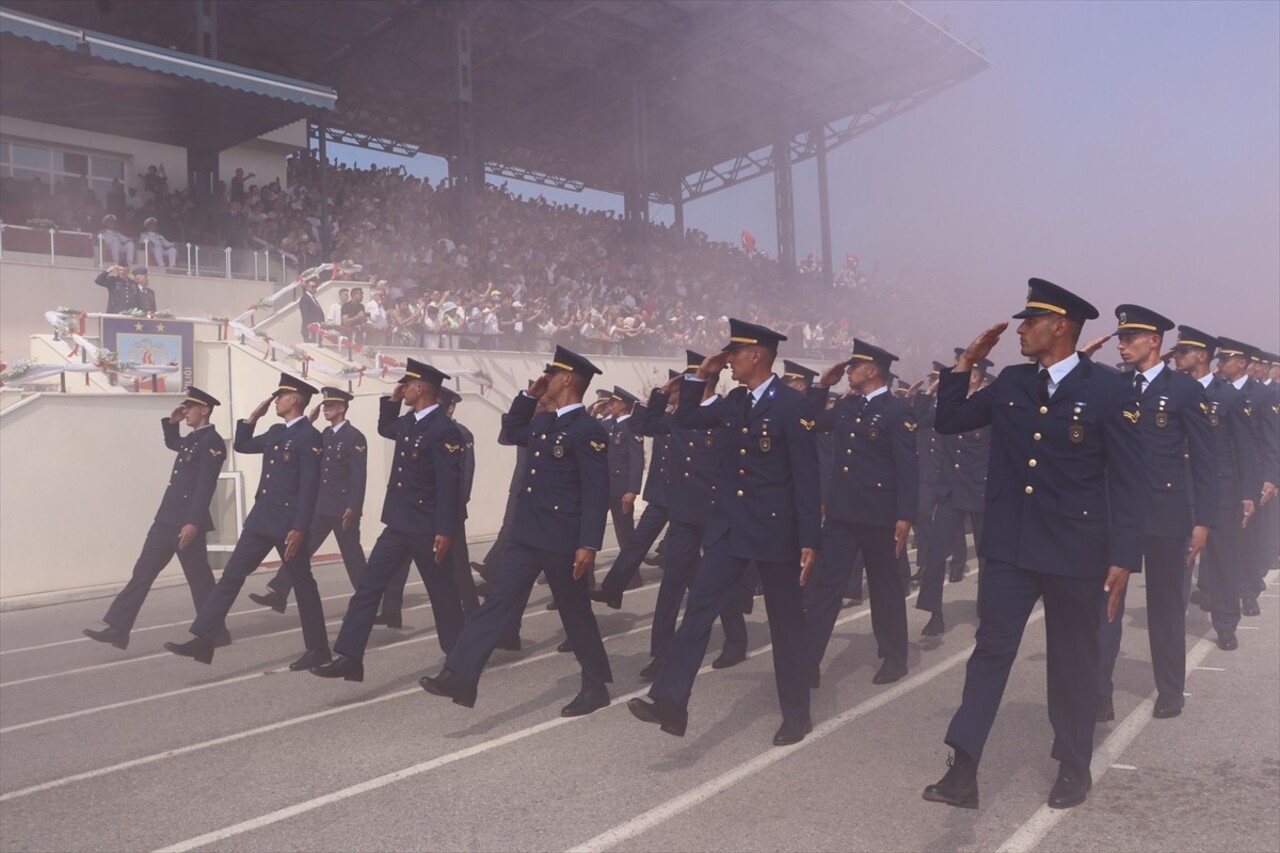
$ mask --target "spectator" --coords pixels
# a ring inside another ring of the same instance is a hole
[[[153,216],[144,220],[140,240],[144,247],[150,246],[149,256],[159,267],[176,267],[176,245],[157,232],[158,220]]]
[[[349,301],[341,306],[341,326],[343,333],[354,341],[363,342],[365,326],[368,320],[363,299],[363,289],[354,287],[351,292]]]
[[[326,319],[326,324],[337,327],[342,325],[342,306],[346,304],[350,299],[350,288],[340,288],[338,292],[338,301],[330,306]]]
[[[140,266],[133,269],[134,292],[132,308],[141,310],[148,316],[154,316],[157,310],[155,291],[149,287],[149,277],[148,268]]]
[[[123,250],[127,264],[133,265],[135,257],[135,243],[117,230],[117,217],[113,214],[108,214],[102,218],[102,230],[98,233],[103,256],[101,260],[105,263],[106,255],[110,253],[113,264],[120,264],[122,250]]]
[[[245,181],[256,176],[252,171],[246,175],[243,168],[237,168],[231,182],[229,200],[234,203],[238,202],[243,203],[246,197],[245,186]]]
[[[316,343],[319,339],[318,332],[312,332],[310,328],[313,324],[324,324],[325,314],[316,295],[319,281],[317,276],[312,275],[304,279],[298,304],[301,320],[302,341],[309,343]]]
[[[389,325],[389,318],[384,306],[385,297],[383,291],[375,288],[369,301],[365,304],[366,324],[366,341],[376,344],[386,344]]]
[[[136,286],[129,276],[128,269],[124,266],[117,264],[100,272],[95,279],[95,284],[108,290],[108,301],[104,313],[113,314],[119,314],[129,310],[135,306]]]

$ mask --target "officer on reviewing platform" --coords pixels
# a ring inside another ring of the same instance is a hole
[[[177,453],[170,480],[129,581],[112,602],[104,618],[106,629],[84,629],[83,634],[91,639],[125,649],[138,614],[155,579],[176,553],[190,589],[194,606],[197,612],[215,585],[207,554],[206,534],[214,528],[209,508],[220,472],[226,460],[225,441],[210,422],[212,410],[220,401],[195,386],[190,386],[182,403],[161,422],[166,447]],[[230,638],[225,628],[215,637],[216,645],[229,645]],[[179,425],[184,422],[193,430],[186,437],[180,436]]]
[[[593,376],[602,373],[590,360],[559,346],[546,373],[513,400],[502,427],[507,441],[527,448],[527,464],[517,505],[511,543],[504,554],[488,598],[466,623],[440,674],[419,679],[424,690],[469,708],[474,707],[480,675],[498,642],[511,634],[539,574],[545,573],[572,651],[581,667],[581,690],[561,711],[562,716],[583,716],[610,704],[606,685],[613,680],[585,581],[601,546],[609,495],[608,433],[583,407],[582,399]],[[536,407],[548,397],[553,410],[535,414]]]
[[[1048,281],[1031,278],[1025,308],[1016,315],[1022,355],[1035,362],[1007,367],[992,384],[967,397],[972,367],[990,353],[1008,324],[1003,321],[981,333],[939,380],[937,426],[940,434],[955,434],[989,426],[993,430],[982,551],[984,559],[975,648],[968,662],[962,699],[944,739],[956,754],[944,778],[924,790],[924,799],[964,808],[978,808],[977,769],[1027,622],[1038,599],[1044,601],[1047,654],[1048,715],[1055,734],[1052,754],[1061,764],[1048,799],[1050,808],[1066,808],[1083,803],[1090,788],[1099,655],[1098,627],[1105,602],[1108,618],[1114,618],[1130,572],[1141,567],[1146,490],[1136,393],[1131,382],[1075,351],[1083,323],[1099,314],[1087,301]]]
[[[1157,696],[1152,714],[1156,718],[1177,717],[1183,709],[1186,648],[1186,597],[1189,592],[1192,566],[1207,542],[1210,528],[1217,524],[1219,483],[1215,465],[1216,451],[1204,388],[1190,377],[1166,368],[1163,358],[1163,335],[1174,328],[1174,322],[1150,309],[1129,303],[1116,307],[1118,349],[1125,364],[1134,364],[1132,379],[1141,415],[1137,424],[1148,486],[1143,557],[1147,611],[1147,624]],[[1114,619],[1101,621],[1097,722],[1114,720],[1112,677],[1120,648],[1125,598],[1122,594]]]
[[[456,535],[460,512],[458,505],[464,446],[457,425],[448,417],[439,402],[441,383],[450,377],[430,365],[409,358],[401,378],[390,396],[381,398],[377,433],[396,444],[381,519],[385,527],[371,551],[366,569],[359,578],[334,646],[335,659],[311,669],[312,675],[358,682],[363,681],[363,657],[383,593],[410,557],[416,564],[430,598],[440,646],[446,653],[452,649],[463,622],[462,606],[449,568],[443,565]],[[401,415],[402,401],[410,410]]]
[[[855,339],[851,358],[831,366],[818,381],[827,390],[845,375],[855,395],[841,398],[834,407],[817,415],[817,431],[833,433],[834,472],[822,532],[821,555],[805,585],[805,612],[810,660],[810,687],[818,688],[820,665],[832,633],[857,552],[863,554],[871,601],[872,628],[883,663],[872,679],[875,684],[893,683],[907,674],[907,627],[904,578],[898,567],[918,505],[919,476],[915,432],[918,427],[909,401],[891,394],[886,380],[892,364],[898,357],[877,346]]]
[[[321,402],[312,411],[309,419],[313,424],[322,410],[328,425],[321,434],[323,447],[320,488],[315,511],[307,538],[311,556],[315,555],[330,533],[334,534],[353,590],[366,565],[366,558],[361,545],[360,524],[367,480],[368,444],[364,434],[345,418],[353,395],[341,389],[327,386],[321,389]],[[281,614],[285,611],[292,584],[291,575],[282,567],[269,582],[267,594],[250,593],[249,599]]]
[[[722,466],[713,485],[714,500],[702,539],[703,554],[691,584],[684,617],[649,693],[651,701],[632,699],[628,707],[639,720],[657,724],[668,734],[683,736],[687,726],[689,697],[708,645],[713,622],[731,600],[749,562],[756,561],[763,584],[773,648],[775,677],[783,721],[773,740],[779,746],[800,742],[812,729],[808,684],[801,577],[813,567],[820,527],[813,408],[805,396],[782,383],[772,372],[778,345],[786,336],[759,325],[730,318],[730,341],[721,352],[705,359],[694,375],[683,378],[675,423],[687,430],[723,429]],[[725,365],[731,366],[733,379],[741,384],[723,397],[704,398],[707,382],[715,382]]]
[[[262,455],[262,470],[254,505],[244,523],[241,535],[216,585],[202,605],[189,631],[196,637],[184,643],[165,643],[166,650],[208,664],[212,661],[215,645],[225,628],[225,618],[247,578],[274,548],[283,559],[283,567],[291,576],[295,589],[306,652],[288,667],[295,672],[328,660],[330,655],[320,595],[311,570],[307,537],[319,493],[322,447],[321,435],[305,417],[306,407],[317,389],[286,373],[281,373],[278,389],[252,412],[247,420],[237,421],[234,448],[237,453]],[[277,415],[285,423],[274,425],[262,436],[254,436],[255,425],[273,403]]]

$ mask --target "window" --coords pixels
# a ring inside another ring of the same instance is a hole
[[[38,180],[48,192],[54,192],[59,184],[84,179],[100,201],[105,201],[114,180],[125,184],[125,158],[77,151],[4,139],[0,144],[0,177],[10,177],[22,181]]]

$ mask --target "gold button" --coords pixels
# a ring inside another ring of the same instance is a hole
[[[685,472],[684,475],[685,478],[689,478],[690,477],[690,473],[689,472]]]
[[[742,427],[741,431],[744,435],[748,433],[748,428],[744,426],[745,427]]]
[[[1166,488],[1172,488],[1172,484],[1170,483],[1166,483]]]
[[[687,455],[686,460],[687,463],[692,461],[691,457],[688,457]],[[745,451],[742,452],[745,453]]]
[[[540,451],[535,451],[534,454],[535,457],[539,457],[540,455]]]
[[[1089,513],[1088,512],[1087,510],[1084,510],[1082,513],[1083,516],[1087,517]]]
[[[744,496],[744,491],[742,490],[737,490],[736,494],[740,497]]]
[[[526,489],[527,494],[528,493],[531,493],[533,489],[532,490],[532,486],[528,486]]]
[[[1039,413],[1043,415],[1043,414],[1047,414],[1048,410],[1048,406],[1041,406],[1039,409]]]
[[[747,450],[744,448],[740,448],[739,452],[741,457],[747,455]]]
[[[546,440],[547,437],[546,434],[541,434],[540,437],[541,440]]]
[[[1040,441],[1042,438],[1042,434],[1038,432],[1037,432],[1033,434],[1033,440],[1036,441]]]
[[[398,488],[402,488],[403,486],[402,482],[397,482],[397,484],[396,484]]]
[[[1025,493],[1029,495],[1033,494],[1034,490],[1033,486],[1029,485],[1024,488]]]
[[[530,475],[536,475],[537,472],[536,469],[531,468],[530,471]]]
[[[738,472],[740,476],[744,476],[746,472],[745,471],[745,470],[740,468]]]
[[[955,469],[960,469],[961,467],[962,466],[958,463],[955,463],[954,466]]]
[[[559,510],[559,506],[554,504],[553,509],[554,510],[558,511]]]
[[[1028,462],[1029,467],[1033,467],[1032,468],[1036,467],[1038,463],[1036,459],[1032,458]]]
[[[265,478],[270,478],[270,474],[269,472],[265,474]]]
[[[269,464],[274,465],[276,460],[275,459],[271,459],[270,461],[269,459]]]
[[[852,454],[852,450],[853,449],[849,448],[847,449],[846,450],[846,455],[850,455]]]
[[[855,418],[855,424],[860,424],[861,422],[861,418],[859,417],[860,418]]]
[[[842,471],[842,473],[846,473],[846,475],[849,471],[849,467],[847,466],[843,466]]]

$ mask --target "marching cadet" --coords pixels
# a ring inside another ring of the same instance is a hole
[[[981,554],[986,560],[982,578],[975,649],[968,662],[962,700],[944,740],[956,753],[944,778],[924,790],[923,799],[969,809],[978,807],[977,769],[1029,616],[1036,602],[1043,597],[1046,615],[1048,710],[1055,737],[1052,754],[1061,764],[1047,803],[1053,809],[1082,804],[1090,787],[1098,661],[1098,623],[1106,595],[1109,618],[1113,618],[1131,571],[1141,566],[1146,488],[1137,423],[1139,415],[1133,384],[1114,372],[1099,367],[1075,349],[1084,321],[1099,317],[1093,305],[1049,281],[1032,278],[1018,331],[1023,356],[1035,361],[1005,368],[992,384],[966,398],[971,368],[990,353],[1008,324],[1003,321],[981,333],[939,380],[937,430],[944,435],[991,427],[992,449],[987,488],[988,500]]]
[[[1157,696],[1153,712],[1154,718],[1172,718],[1182,713],[1185,684],[1185,589],[1189,589],[1191,567],[1203,548],[1218,517],[1218,478],[1215,466],[1216,448],[1203,386],[1190,377],[1167,368],[1162,358],[1164,333],[1174,328],[1174,322],[1148,308],[1124,303],[1116,307],[1118,348],[1124,363],[1135,365],[1132,378],[1141,416],[1137,424],[1148,485],[1142,568],[1145,572],[1148,631]],[[1121,641],[1125,597],[1122,593],[1113,619],[1101,621],[1097,721],[1104,722],[1114,719],[1112,677]]]
[[[675,633],[681,605],[692,580],[701,554],[701,544],[712,502],[712,487],[721,467],[725,437],[719,428],[696,430],[679,427],[672,412],[650,422],[647,428],[657,435],[667,435],[673,445],[669,470],[670,525],[651,633],[650,649],[651,661],[640,673],[641,680],[652,681],[660,670]],[[751,601],[751,591],[740,583],[719,615],[725,638],[721,653],[711,665],[722,670],[746,660],[747,638],[744,610]],[[706,357],[693,351],[686,351],[686,370],[674,373],[666,386],[651,397],[650,405],[664,409],[678,405],[683,378],[696,372]],[[716,385],[707,381],[702,388],[704,402],[714,396]]]
[[[366,565],[366,558],[361,545],[360,524],[366,488],[368,443],[363,433],[345,419],[353,395],[338,388],[326,386],[321,389],[321,403],[314,408],[309,419],[313,423],[322,411],[328,425],[322,432],[321,482],[315,511],[307,538],[310,555],[314,556],[332,531],[335,536],[353,590]],[[269,583],[267,594],[250,593],[249,600],[284,614],[292,584],[291,576],[282,566]]]
[[[668,523],[670,450],[669,431],[656,429],[656,425],[664,419],[667,400],[662,388],[656,388],[651,393],[647,406],[638,406],[632,416],[634,434],[642,441],[644,437],[652,437],[653,445],[649,471],[645,478],[643,496],[647,505],[627,543],[621,546],[618,556],[598,588],[590,593],[592,600],[601,602],[613,609],[620,609],[624,590],[639,587],[639,569],[651,547]],[[614,449],[611,444],[610,455],[612,481]]]
[[[1219,337],[1217,354],[1219,370],[1223,378],[1244,395],[1245,413],[1249,420],[1256,448],[1262,481],[1257,503],[1257,515],[1261,516],[1267,504],[1274,499],[1280,463],[1280,436],[1263,416],[1265,390],[1248,374],[1256,347],[1229,338]],[[1251,522],[1245,533],[1244,563],[1246,568],[1241,574],[1241,611],[1244,616],[1260,616],[1258,597],[1264,586],[1261,578],[1266,574],[1264,558],[1258,539],[1258,531],[1265,523],[1259,518]]]
[[[286,373],[281,373],[278,388],[245,419],[237,422],[233,447],[237,453],[262,455],[262,470],[253,508],[245,520],[241,535],[214,589],[205,600],[189,630],[196,637],[184,643],[164,643],[168,651],[207,664],[211,663],[217,639],[225,629],[225,618],[247,578],[274,548],[282,557],[284,570],[293,578],[306,652],[288,666],[295,672],[331,659],[320,594],[311,570],[307,537],[319,493],[322,447],[321,435],[305,417],[306,408],[317,389]],[[262,436],[254,436],[256,424],[274,402],[275,413],[285,423],[272,425]]]
[[[636,432],[633,414],[638,399],[624,389],[614,386],[610,404],[610,419],[607,425],[610,440],[608,453],[610,490],[609,495],[609,510],[614,526],[615,535],[620,549],[627,548],[634,532],[634,501],[641,491],[641,484],[644,473],[644,454],[643,437]]]
[[[474,707],[480,675],[498,641],[509,634],[539,574],[545,573],[571,647],[582,669],[580,693],[560,711],[562,716],[583,716],[610,704],[606,685],[613,680],[584,579],[601,547],[609,493],[608,434],[583,406],[582,399],[593,376],[602,371],[584,357],[558,346],[547,372],[514,399],[503,423],[503,431],[514,444],[527,447],[527,465],[517,507],[511,545],[504,554],[496,579],[484,604],[468,619],[440,674],[421,678],[418,684],[429,693],[450,698],[462,707]],[[535,409],[544,401],[555,410],[535,414]]]
[[[845,375],[856,396],[842,398],[834,408],[818,415],[817,431],[833,433],[835,468],[818,559],[804,593],[811,687],[818,687],[820,666],[833,630],[856,550],[863,554],[871,602],[872,628],[883,663],[873,678],[875,685],[895,682],[907,674],[907,629],[904,576],[898,568],[918,505],[919,476],[915,434],[917,427],[909,402],[890,393],[886,378],[897,355],[855,338],[852,357],[830,367],[818,381],[827,390]]]
[[[1257,520],[1253,523],[1252,534],[1256,572],[1256,586],[1260,592],[1265,586],[1265,575],[1277,566],[1277,560],[1280,556],[1280,501],[1275,500],[1275,485],[1280,484],[1280,386],[1272,380],[1273,365],[1280,357],[1255,349],[1251,354],[1249,374],[1257,390],[1254,413],[1257,427],[1271,449],[1270,467],[1263,478],[1273,486],[1259,507]]]
[[[1218,339],[1192,327],[1180,325],[1178,338],[1172,352],[1177,370],[1191,377],[1204,387],[1208,406],[1207,417],[1215,435],[1218,494],[1217,524],[1209,538],[1200,563],[1201,581],[1207,591],[1211,621],[1217,634],[1217,645],[1226,652],[1238,648],[1236,632],[1241,615],[1240,578],[1245,550],[1244,531],[1255,512],[1255,500],[1261,488],[1261,477],[1257,460],[1257,448],[1250,427],[1243,394],[1228,383],[1212,374],[1209,367],[1218,346]]]
[[[185,400],[168,416],[161,420],[165,446],[177,454],[169,482],[128,583],[114,599],[103,619],[106,629],[84,629],[82,633],[91,639],[126,650],[134,623],[154,580],[176,553],[190,589],[194,606],[197,612],[215,585],[207,554],[206,534],[214,528],[209,508],[220,472],[226,459],[225,442],[210,421],[212,410],[220,402],[195,386],[189,386]],[[218,646],[231,643],[224,627],[215,638]],[[179,425],[184,422],[193,430],[184,437],[180,436]]]
[[[703,555],[694,574],[683,619],[650,690],[651,701],[633,698],[628,707],[639,720],[658,724],[664,732],[683,737],[687,726],[689,697],[709,641],[712,624],[732,598],[748,563],[756,561],[763,585],[773,647],[775,677],[783,719],[773,741],[778,746],[799,742],[812,730],[807,673],[801,582],[812,566],[819,538],[820,510],[816,489],[817,463],[813,432],[815,413],[806,396],[784,385],[772,372],[779,342],[787,337],[762,326],[730,318],[730,341],[721,352],[705,359],[694,374],[682,380],[675,423],[687,430],[723,429],[722,466],[713,484],[713,503],[702,538]],[[703,397],[727,364],[734,380],[743,384],[722,397]]]
[[[334,649],[337,654],[332,661],[310,668],[313,675],[359,682],[364,679],[363,658],[379,604],[392,579],[411,557],[417,567],[430,598],[440,646],[446,653],[452,648],[463,623],[462,605],[450,570],[444,564],[458,532],[464,441],[456,423],[449,418],[440,403],[441,383],[450,377],[430,365],[410,358],[391,396],[381,398],[377,433],[395,443],[392,469],[389,476],[381,521],[385,526],[373,548],[346,611]],[[402,402],[410,409],[401,415]]]
[[[943,579],[946,568],[948,550],[952,550],[956,535],[963,541],[966,515],[974,533],[975,547],[980,549],[986,500],[986,485],[991,445],[991,429],[986,427],[964,433],[939,436],[939,470],[937,484],[937,502],[927,548],[928,562],[922,578],[915,608],[932,614],[922,632],[923,636],[938,636],[946,631],[942,609]],[[972,394],[990,382],[991,361],[984,358],[975,363],[969,379],[968,394]],[[958,577],[954,569],[947,578],[953,582],[963,578],[963,563]]]

